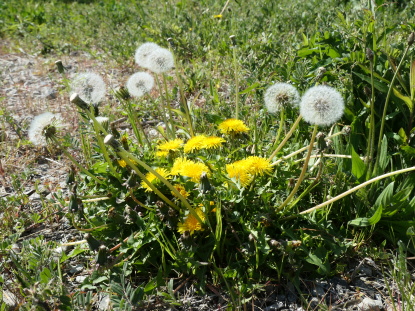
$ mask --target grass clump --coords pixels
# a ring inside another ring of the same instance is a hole
[[[104,81],[91,72],[69,80],[61,63],[56,79],[69,90],[67,98],[78,111],[80,145],[55,122],[39,125],[36,135],[49,152],[59,152],[72,163],[68,177],[69,196],[57,195],[51,200],[61,208],[51,212],[68,219],[73,227],[84,234],[82,240],[44,246],[48,251],[27,254],[18,263],[13,250],[21,232],[11,214],[10,206],[26,199],[22,193],[1,200],[5,231],[13,233],[3,241],[1,251],[8,260],[2,263],[26,290],[20,294],[21,305],[56,306],[66,311],[76,307],[91,308],[97,293],[107,292],[115,309],[131,309],[163,286],[167,288],[166,299],[174,299],[174,289],[184,281],[191,283],[203,294],[208,286],[224,287],[229,294],[229,306],[236,308],[246,298],[258,293],[262,283],[290,280],[297,286],[302,275],[329,277],[343,272],[348,256],[359,256],[362,245],[384,242],[392,248],[413,229],[414,198],[413,85],[413,23],[395,24],[403,16],[410,16],[411,8],[399,9],[392,4],[359,10],[350,4],[334,7],[332,1],[323,1],[324,16],[307,2],[297,6],[258,0],[250,7],[236,2],[222,6],[209,1],[138,5],[132,2],[105,1],[100,3],[57,2],[41,5],[30,1],[25,8],[16,0],[0,5],[3,17],[1,35],[11,40],[19,36],[24,49],[36,37],[40,45],[31,48],[45,55],[83,49],[102,59],[114,58],[121,66],[140,69],[117,89],[103,86]],[[89,272],[79,288],[65,289],[65,262],[78,258]],[[26,241],[24,247],[39,250],[39,239]],[[59,247],[76,247],[68,253],[50,250]],[[120,117],[128,123],[129,131],[118,126]],[[147,122],[150,115],[158,122],[154,127]],[[41,260],[34,266],[32,261],[39,254]],[[51,281],[60,285],[50,289]],[[113,111],[104,108],[110,102]],[[110,88],[111,97],[103,93]]]

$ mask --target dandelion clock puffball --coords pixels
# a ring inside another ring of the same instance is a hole
[[[170,70],[174,67],[174,59],[173,55],[168,49],[162,48],[158,48],[149,54],[148,59],[148,69],[157,74],[166,72]]]
[[[92,73],[81,73],[76,76],[73,80],[71,84],[71,93],[77,93],[81,99],[87,103],[91,104],[97,104],[104,98],[106,91],[106,87],[105,83],[102,78],[98,74]]]
[[[129,92],[132,96],[139,97],[143,96],[144,94],[149,92],[152,88],[154,84],[154,78],[149,74],[145,72],[138,72],[134,74],[128,79],[126,86]]]
[[[332,87],[322,85],[318,85],[308,89],[301,99],[300,106],[300,112],[304,119],[306,121],[312,124],[323,126],[330,126],[342,117],[344,110],[344,101],[340,93]]]
[[[155,50],[161,48],[161,47],[156,44],[157,43],[147,42],[138,47],[135,53],[135,62],[140,66],[144,68],[148,68],[148,63],[149,55]]]
[[[57,133],[56,132],[57,128],[61,126],[61,122],[62,120],[60,115],[49,112],[44,113],[39,115],[34,118],[31,123],[30,127],[28,131],[28,135],[29,139],[34,145],[45,146],[47,145],[47,140]]]
[[[290,84],[286,83],[276,83],[267,89],[264,95],[264,99],[265,105],[267,109],[270,113],[275,113],[283,109],[289,105],[294,106],[298,106],[300,101],[300,96],[298,91],[295,87]]]

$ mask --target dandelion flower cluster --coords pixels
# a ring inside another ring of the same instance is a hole
[[[136,63],[140,66],[148,69],[156,73],[161,73],[166,72],[170,70],[174,67],[174,57],[172,53],[167,49],[161,47],[154,43],[148,42],[141,45],[136,51],[135,55],[135,59]]]
[[[34,145],[38,145],[43,146],[47,145],[47,140],[56,134],[57,127],[61,127],[62,120],[60,114],[54,114],[50,112],[45,112],[35,117],[32,121],[28,131],[28,135],[29,139]]]
[[[215,149],[221,147],[222,143],[226,142],[223,138],[215,136],[214,136],[197,135],[188,140],[186,144],[184,146],[184,151],[185,153],[189,153],[202,149]]]
[[[202,223],[200,223],[194,215],[190,214],[189,213],[183,223],[178,223],[178,232],[184,234],[182,233],[189,232],[191,236],[195,231],[199,231],[203,230]],[[200,208],[196,208],[195,211],[201,221],[204,221],[206,217],[202,209]]]
[[[171,170],[171,175],[179,175],[183,176],[188,177],[194,182],[199,182],[202,174],[203,172],[207,174],[207,176],[210,176],[210,171],[208,167],[203,163],[197,162],[195,162],[186,158],[177,158],[173,164],[173,166]]]
[[[342,117],[345,105],[342,96],[338,91],[331,87],[323,85],[319,85],[308,89],[301,99],[300,106],[300,112],[304,119],[306,121],[312,124],[323,126],[330,126]]]
[[[161,157],[167,157],[169,153],[174,152],[172,153],[179,151],[179,147],[180,149],[184,143],[185,142],[181,139],[173,139],[175,140],[170,140],[157,146],[158,151],[156,152],[156,156]]]
[[[272,171],[272,167],[270,161],[264,158],[256,156],[251,156],[241,160],[226,165],[226,170],[230,178],[235,178],[244,187],[250,184],[255,176],[259,175],[261,176],[265,174],[270,174]]]
[[[154,174],[150,172],[151,173],[147,173],[145,177],[151,183],[155,185],[160,183],[160,180]],[[156,168],[155,171],[159,174],[166,179],[169,179],[170,174],[166,169],[160,168]],[[145,190],[147,192],[153,191],[149,185],[145,182],[143,181],[142,180],[141,185]]]
[[[149,92],[150,92],[153,87],[154,83],[154,78],[149,74],[145,72],[138,72],[134,74],[128,79],[126,86],[130,94],[135,97],[140,97]]]
[[[242,133],[245,133],[249,131],[249,129],[244,123],[244,122],[238,119],[228,119],[219,124],[218,129],[224,134],[230,135],[234,135]]]
[[[101,77],[101,76],[95,73],[89,72],[81,73],[76,76],[72,81],[70,87],[72,93],[77,93],[81,99],[87,103],[97,104],[104,98],[106,91],[106,87],[105,83]]]
[[[297,89],[293,85],[286,83],[276,83],[268,88],[265,93],[264,96],[265,105],[270,113],[275,113],[281,110],[290,105],[294,107],[298,106],[300,101],[300,95]]]

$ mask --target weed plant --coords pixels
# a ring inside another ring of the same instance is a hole
[[[63,64],[58,62],[59,81],[68,87],[68,103],[78,108],[81,144],[73,145],[74,137],[65,133],[60,115],[48,113],[36,117],[29,131],[30,140],[51,150],[58,149],[73,163],[68,174],[69,197],[54,196],[61,207],[60,215],[69,219],[73,227],[85,233],[84,239],[63,245],[75,248],[68,254],[60,251],[53,255],[40,251],[41,238],[26,243],[19,253],[37,250],[18,261],[13,250],[19,234],[11,235],[2,242],[3,267],[10,268],[22,287],[22,305],[34,304],[40,307],[58,304],[60,309],[91,308],[97,293],[108,292],[114,308],[130,310],[149,295],[166,285],[165,299],[175,300],[175,289],[183,283],[193,284],[202,294],[211,285],[227,290],[232,308],[244,304],[264,283],[290,280],[297,288],[302,275],[326,277],[344,273],[348,258],[360,255],[366,245],[393,247],[413,234],[415,201],[414,133],[415,63],[412,58],[414,38],[413,8],[372,2],[353,2],[337,7],[330,1],[318,2],[323,11],[316,10],[314,1],[281,5],[274,1],[256,1],[247,5],[237,2],[223,6],[214,1],[185,1],[157,6],[152,3],[103,1],[99,4],[70,2],[29,2],[25,10],[17,0],[1,4],[2,22],[1,35],[10,38],[21,36],[23,46],[36,37],[40,46],[33,47],[42,54],[67,52],[81,48],[102,59],[113,58],[122,66],[132,66],[136,72],[122,88],[109,91],[117,108],[111,114],[101,108],[106,103],[104,80],[89,72],[68,81]],[[85,261],[91,272],[76,291],[67,292],[62,266],[69,258],[81,258],[88,253],[95,259]],[[25,199],[24,194],[2,200],[3,218],[9,227],[15,225],[8,209],[17,201]],[[122,116],[131,130],[121,130],[118,119]],[[149,114],[159,122],[154,127],[147,124]],[[83,152],[83,159],[73,157],[74,150]],[[409,243],[406,252],[415,253]],[[52,36],[47,25],[56,30]],[[401,272],[403,254],[399,258]],[[5,284],[5,273],[0,281]]]

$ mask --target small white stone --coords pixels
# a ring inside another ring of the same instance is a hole
[[[363,299],[363,300],[360,304],[359,302],[358,309],[360,311],[379,311],[383,309],[383,304],[382,302],[378,300],[374,300],[370,298],[367,297]]]

